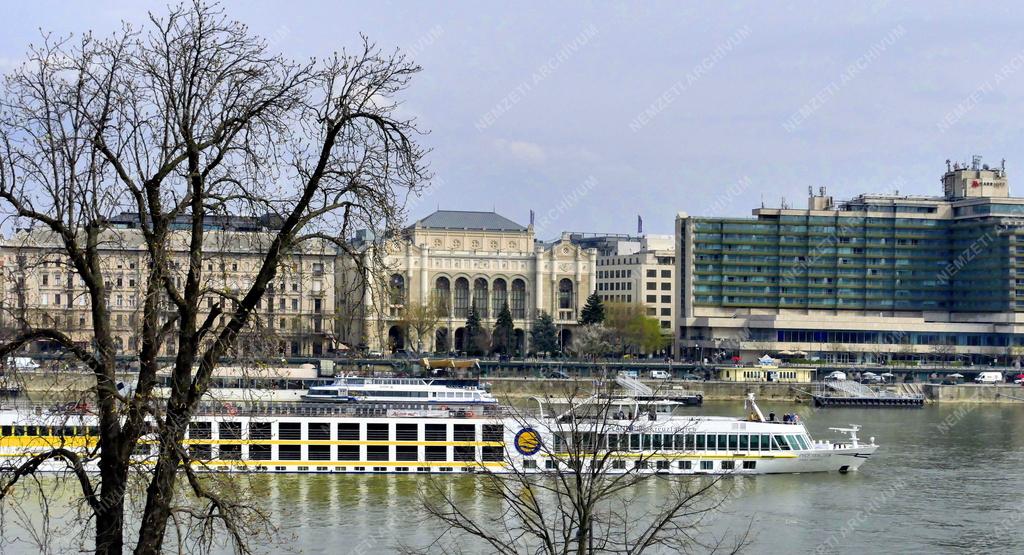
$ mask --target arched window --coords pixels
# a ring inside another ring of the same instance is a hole
[[[488,284],[485,278],[478,278],[474,281],[473,298],[473,305],[477,313],[480,318],[488,318],[488,309],[489,303]]]
[[[499,278],[494,280],[493,284],[492,299],[492,312],[497,318],[503,306],[507,301],[507,285],[505,279]]]
[[[395,305],[403,305],[405,302],[405,278],[400,274],[396,274],[391,275],[389,282],[390,304]]]
[[[564,278],[559,282],[558,291],[558,303],[559,309],[572,309],[574,305],[573,298],[573,283],[569,278]]]
[[[454,316],[457,318],[466,318],[468,315],[469,301],[469,281],[465,278],[461,277],[455,280],[454,301]]]
[[[446,317],[450,316],[451,295],[450,282],[447,277],[438,277],[435,283],[434,300],[439,316]]]
[[[514,319],[526,319],[526,285],[524,280],[520,279],[516,279],[512,282],[510,308]]]

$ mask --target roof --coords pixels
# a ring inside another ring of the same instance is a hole
[[[527,231],[526,227],[519,224],[494,212],[439,210],[414,223],[413,227],[436,229],[478,230],[493,231],[514,231],[518,232]]]

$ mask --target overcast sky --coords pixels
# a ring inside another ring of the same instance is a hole
[[[358,44],[362,32],[383,47],[407,49],[424,69],[405,96],[406,106],[431,133],[426,139],[436,180],[433,192],[410,210],[418,218],[436,209],[495,210],[525,225],[535,209],[542,239],[566,230],[632,232],[642,214],[646,233],[671,233],[677,211],[698,215],[747,215],[759,204],[805,206],[808,187],[826,186],[839,199],[863,192],[937,193],[946,158],[962,161],[977,153],[996,166],[1005,157],[1013,188],[1016,167],[1024,167],[1021,94],[1024,89],[1024,17],[1015,4],[864,2],[864,7],[840,7],[838,3],[761,3],[680,7],[677,3],[605,4],[538,2],[498,10],[480,2],[289,2],[226,2],[229,13],[293,58],[320,55]],[[72,3],[36,0],[5,4],[0,45],[0,72],[18,62],[42,29],[62,34],[90,30],[106,35],[122,19],[142,23],[147,9],[162,11],[165,3],[92,1]]]

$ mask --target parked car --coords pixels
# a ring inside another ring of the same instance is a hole
[[[663,370],[650,370],[650,379],[658,379],[663,380],[671,378],[671,374],[667,371]]]
[[[682,376],[682,380],[687,381],[704,381],[704,377],[696,374],[691,373],[687,373]]]
[[[980,384],[993,384],[1002,383],[1004,380],[1002,372],[994,371],[988,371],[984,372],[980,372],[974,379],[975,383]]]
[[[841,371],[834,371],[827,375],[825,379],[829,380],[844,381],[847,379],[847,375]]]
[[[564,371],[551,369],[552,370],[545,370],[541,371],[541,377],[548,379],[570,379],[570,376],[566,373]]]

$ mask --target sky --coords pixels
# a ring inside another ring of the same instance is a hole
[[[759,205],[805,207],[809,187],[824,187],[839,200],[861,193],[938,194],[946,160],[967,161],[976,153],[995,166],[1005,159],[1012,192],[1017,162],[1023,167],[1024,13],[1015,3],[867,2],[634,3],[334,2],[223,2],[226,11],[289,57],[302,59],[360,46],[360,32],[386,50],[399,48],[424,68],[403,96],[403,109],[431,132],[423,138],[435,178],[427,194],[410,205],[410,217],[419,219],[436,209],[495,211],[525,225],[536,212],[538,238],[551,239],[563,231],[631,233],[642,215],[645,232],[671,234],[677,212],[706,216],[746,216]],[[0,41],[0,73],[16,65],[43,30],[61,35],[90,31],[103,35],[117,28],[122,20],[143,24],[147,10],[165,11],[166,2],[63,2],[37,0],[6,4]]]

